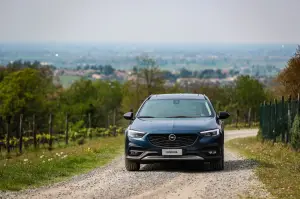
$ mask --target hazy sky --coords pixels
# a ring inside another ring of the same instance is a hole
[[[267,43],[271,42],[282,43],[296,43],[300,41],[299,11],[300,5],[300,0],[0,0],[0,41],[98,41],[117,42],[121,41],[130,42],[218,42]]]

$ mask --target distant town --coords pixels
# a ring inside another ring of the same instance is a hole
[[[134,80],[133,68],[137,65],[136,56],[147,55],[155,60],[168,84],[172,85],[176,83],[181,84],[186,84],[198,82],[220,83],[223,84],[232,82],[239,75],[250,75],[264,81],[277,75],[285,66],[290,57],[294,54],[297,45],[291,45],[272,44],[266,45],[160,45],[139,45],[87,44],[43,44],[38,45],[28,44],[17,45],[9,44],[0,44],[0,65],[4,66],[16,60],[31,61],[38,61],[43,65],[51,65],[56,68],[54,73],[64,87],[68,87],[73,82],[81,78],[124,81],[129,80]]]

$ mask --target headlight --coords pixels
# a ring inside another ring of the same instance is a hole
[[[201,135],[206,136],[218,136],[220,133],[219,129],[213,129],[215,130],[211,130],[200,132]]]
[[[128,136],[132,138],[141,138],[147,133],[144,132],[132,130],[128,130]]]

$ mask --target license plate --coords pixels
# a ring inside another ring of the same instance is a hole
[[[163,157],[165,155],[176,155],[174,156],[178,155],[182,155],[182,149],[162,149],[162,153]]]

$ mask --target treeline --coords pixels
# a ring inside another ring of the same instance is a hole
[[[83,67],[79,66],[75,69],[78,70],[95,70],[97,74],[112,75],[116,69],[114,68],[110,65],[87,65]]]
[[[12,136],[18,135],[18,131],[20,120],[20,115],[23,115],[23,121],[32,121],[32,118],[35,117],[36,127],[40,132],[48,132],[48,126],[49,114],[53,115],[53,131],[57,132],[64,131],[66,114],[70,115],[70,123],[79,123],[83,121],[87,125],[89,121],[88,114],[90,114],[92,128],[97,127],[108,127],[112,122],[106,122],[115,115],[117,121],[122,117],[119,113],[122,100],[122,85],[118,82],[114,81],[110,82],[104,81],[99,81],[81,80],[74,83],[67,89],[62,88],[62,86],[55,83],[53,75],[53,67],[49,66],[43,66],[36,62],[32,63],[19,61],[0,68],[0,138],[3,139],[7,132],[7,128],[6,124],[10,122]],[[23,129],[31,129],[32,122],[24,122]]]
[[[169,86],[165,85],[166,81],[165,72],[161,70],[154,59],[146,56],[139,57],[137,62],[140,66],[133,70],[136,79],[122,83],[115,81],[94,80],[96,81],[82,79],[73,83],[69,88],[64,88],[54,81],[53,73],[54,67],[50,66],[44,66],[37,62],[33,63],[18,61],[8,65],[0,67],[0,115],[2,120],[0,122],[0,136],[3,138],[6,133],[6,128],[7,118],[11,123],[11,131],[18,135],[18,126],[21,114],[24,120],[32,121],[33,115],[36,119],[36,126],[43,131],[48,131],[48,125],[49,114],[51,113],[53,117],[53,131],[57,132],[65,130],[65,119],[67,114],[71,116],[69,123],[75,123],[82,122],[86,124],[90,123],[92,128],[101,127],[109,127],[113,120],[119,125],[123,125],[122,114],[130,110],[136,111],[144,99],[151,94],[166,93],[181,93],[186,92],[185,88],[181,88],[179,85]],[[220,85],[202,84],[191,84],[189,92],[204,93],[211,99],[216,108],[216,111],[226,110],[235,115],[238,109],[240,117],[239,120],[243,120],[245,115],[248,114],[250,109],[254,121],[259,119],[258,109],[261,102],[272,98],[269,91],[257,80],[248,76],[240,76],[233,84],[224,86]],[[30,128],[30,122],[24,122],[23,128]],[[91,122],[87,115],[90,115]],[[233,115],[232,119],[236,119]]]

